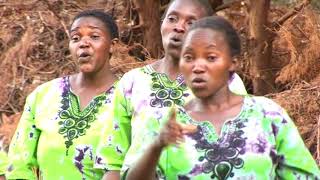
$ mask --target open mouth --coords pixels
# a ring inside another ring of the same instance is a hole
[[[80,55],[78,57],[79,61],[82,62],[88,61],[91,56],[88,52],[84,52],[80,53]]]
[[[175,46],[181,46],[182,44],[182,39],[178,37],[174,37],[170,38],[170,43]]]
[[[87,52],[82,52],[79,56],[79,58],[85,58],[91,55]]]
[[[193,84],[191,85],[195,88],[204,88],[206,85],[206,81],[204,79],[200,78],[194,78],[191,83]]]

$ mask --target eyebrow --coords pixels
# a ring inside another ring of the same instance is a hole
[[[206,45],[207,50],[209,48],[217,48],[217,45],[212,43],[213,44],[209,44],[207,47]]]
[[[88,25],[90,26],[86,26],[92,29],[96,29],[100,30],[100,28],[96,26]],[[81,27],[76,27],[72,29],[71,30],[70,32],[78,31],[77,30]]]
[[[180,11],[174,10],[172,11],[171,12],[167,14],[167,16],[172,15],[179,15],[183,13],[178,12]],[[190,15],[186,16],[190,19],[195,19],[200,18],[196,16],[192,14],[193,15]]]

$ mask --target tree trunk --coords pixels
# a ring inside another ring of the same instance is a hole
[[[267,30],[268,24],[269,26],[268,19],[268,14],[270,6],[270,0],[250,0],[249,21],[250,35],[250,39],[251,55],[250,62],[252,66],[251,72],[253,79],[253,93],[256,95],[263,95],[274,92],[275,88],[274,89],[275,76],[272,70],[271,58],[272,54],[272,44],[273,38],[271,32]]]
[[[133,0],[133,2],[137,11],[139,15],[139,24],[138,26],[142,28],[143,34],[143,46],[148,50],[150,54],[153,58],[157,58],[161,55],[162,45],[160,29],[160,4],[159,0]]]

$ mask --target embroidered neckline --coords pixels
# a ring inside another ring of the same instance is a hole
[[[199,121],[195,120],[187,113],[185,109],[180,107],[178,113],[181,117],[187,121],[184,123],[194,124],[192,125],[200,126],[204,132],[205,138],[210,142],[208,143],[212,143],[218,140],[224,136],[226,127],[228,127],[229,131],[234,131],[236,127],[235,126],[236,122],[241,120],[242,118],[246,116],[247,112],[246,108],[249,107],[250,102],[249,101],[248,96],[244,96],[243,103],[243,104],[240,111],[235,117],[227,119],[223,124],[222,127],[221,132],[219,135],[216,131],[213,124],[207,120],[203,121]]]
[[[185,83],[184,78],[180,74],[173,82],[166,74],[162,73],[159,73],[154,70],[151,65],[148,65],[142,68],[141,67],[142,72],[148,74],[152,77],[151,80],[152,81],[151,86],[152,93],[150,95],[152,98],[150,102],[150,106],[155,107],[170,107],[174,104],[180,105],[181,107],[185,103],[183,98],[189,96],[189,93],[185,92],[187,89],[187,87]]]
[[[249,120],[245,117],[247,117],[247,113],[251,108],[249,100],[251,99],[245,97],[243,106],[241,110],[238,115],[234,118],[229,120],[224,123],[223,128],[219,137],[214,130],[214,126],[210,122],[206,121],[201,121],[201,122],[193,120],[182,108],[179,108],[178,116],[180,116],[187,122],[198,126],[198,131],[193,134],[187,135],[191,138],[196,141],[195,148],[198,151],[203,153],[198,160],[198,164],[186,175],[179,175],[180,178],[187,178],[189,174],[194,174],[203,173],[210,174],[212,179],[216,178],[223,180],[234,176],[233,169],[238,169],[243,167],[244,163],[243,159],[239,156],[244,153],[244,147],[246,143],[246,139],[247,138],[243,137],[244,131],[241,129],[245,127],[245,123]]]
[[[58,123],[60,126],[58,133],[64,136],[65,141],[66,149],[66,155],[68,155],[68,151],[69,147],[73,145],[73,140],[77,139],[77,138],[86,134],[86,130],[90,129],[90,123],[96,120],[96,115],[99,111],[99,109],[102,105],[106,103],[110,103],[110,101],[106,95],[112,94],[113,88],[114,90],[114,85],[110,87],[107,91],[93,98],[87,107],[81,111],[77,96],[73,93],[71,91],[69,80],[69,76],[63,78],[63,82],[64,86],[63,88],[61,104],[62,104],[61,109],[58,114],[61,120]]]

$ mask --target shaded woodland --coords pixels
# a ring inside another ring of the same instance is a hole
[[[169,0],[38,0],[0,0],[0,60],[0,82],[3,86],[0,90],[0,144],[7,149],[19,118],[27,95],[37,86],[49,80],[78,71],[75,64],[72,60],[68,48],[68,28],[73,16],[78,12],[84,9],[102,9],[112,14],[115,18],[120,30],[120,43],[112,57],[111,64],[115,73],[120,77],[124,73],[133,68],[142,66],[159,58],[163,54],[160,32],[161,17],[167,5]],[[295,122],[307,146],[320,165],[320,50],[320,6],[317,1],[305,0],[278,1],[264,0],[211,0],[212,7],[216,10],[216,14],[223,16],[232,22],[238,31],[242,42],[242,52],[238,73],[242,78],[249,92],[256,95],[265,95],[273,99],[286,109]]]

